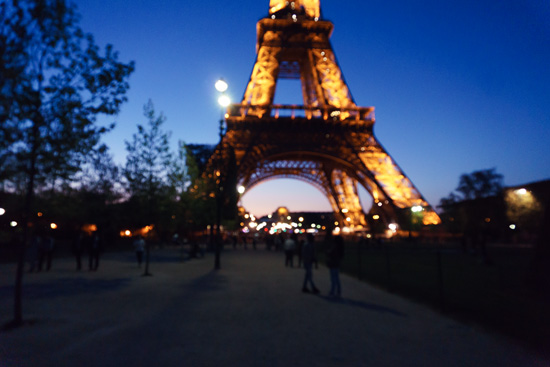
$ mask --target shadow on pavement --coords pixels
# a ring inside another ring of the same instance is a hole
[[[34,299],[42,299],[59,297],[64,296],[71,296],[86,293],[96,293],[108,291],[120,290],[131,282],[131,278],[107,279],[88,279],[80,277],[78,278],[65,278],[42,284],[27,284],[23,286],[24,297]],[[8,297],[12,295],[14,291],[14,286],[5,286],[0,288],[0,297]]]
[[[226,276],[220,274],[214,270],[206,274],[193,280],[191,283],[186,286],[186,288],[194,292],[206,292],[219,291],[224,289],[228,283],[228,280]]]
[[[319,297],[328,302],[335,304],[339,304],[344,305],[361,308],[372,311],[375,311],[381,313],[388,313],[396,316],[403,317],[408,317],[408,315],[387,307],[377,305],[355,300],[338,297],[320,296]]]

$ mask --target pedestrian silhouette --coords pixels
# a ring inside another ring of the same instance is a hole
[[[302,259],[305,271],[304,279],[303,284],[302,291],[305,293],[311,293],[318,294],[319,292],[313,281],[312,267],[315,257],[315,247],[313,234],[309,233],[306,238],[306,241],[302,249]],[[308,288],[308,283],[311,287],[311,292]]]
[[[99,264],[101,249],[102,243],[101,245],[101,240],[99,235],[96,230],[92,235],[90,241],[88,241],[89,264],[89,271],[97,271]]]
[[[332,240],[331,245],[327,253],[327,265],[329,268],[330,273],[331,287],[329,295],[334,296],[341,297],[341,285],[339,276],[339,272],[344,254],[344,242],[342,236],[335,236]]]
[[[133,243],[134,249],[135,251],[138,264],[138,267],[141,267],[142,262],[146,244],[145,241],[141,235],[138,235]]]
[[[285,264],[285,267],[293,267],[293,260],[294,254],[296,247],[295,235],[288,237],[284,242]]]
[[[41,248],[41,238],[38,234],[34,234],[31,240],[31,241],[28,252],[27,253],[27,257],[29,264],[29,272],[33,272],[38,269],[38,264],[40,256]]]
[[[82,262],[81,262],[84,243],[84,234],[81,232],[79,232],[73,242],[72,250],[75,257],[76,263],[76,270],[81,270],[82,266]]]

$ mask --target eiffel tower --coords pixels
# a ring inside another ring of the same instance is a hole
[[[238,172],[238,183],[248,189],[273,178],[295,178],[314,185],[328,198],[340,227],[346,227],[351,231],[367,230],[378,223],[406,225],[412,208],[420,205],[423,209],[422,220],[424,224],[440,224],[440,218],[373,135],[374,107],[357,107],[342,75],[329,39],[333,30],[333,23],[321,19],[320,0],[270,0],[269,16],[257,22],[257,57],[241,103],[230,105],[225,115],[226,131],[209,162],[226,159],[229,150],[233,150]],[[303,105],[289,105],[273,104],[278,78],[301,79]],[[367,217],[362,207],[358,194],[358,185],[362,185],[373,197],[373,206]]]

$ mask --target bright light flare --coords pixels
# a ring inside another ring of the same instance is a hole
[[[222,79],[218,79],[220,80],[216,81],[215,86],[216,90],[223,93],[224,92],[228,89],[228,84]]]
[[[225,95],[221,95],[218,99],[218,104],[223,107],[226,107],[230,105],[231,101],[229,97]]]
[[[527,190],[525,188],[521,188],[517,190],[514,191],[519,195],[523,195],[527,194]]]

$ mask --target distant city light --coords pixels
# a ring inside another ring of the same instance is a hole
[[[4,215],[6,211],[5,210],[4,208],[0,208],[0,215]]]
[[[372,218],[374,219],[372,220],[377,220],[381,217],[377,214],[376,214],[375,215],[374,214]]]
[[[527,190],[524,188],[522,188],[515,191],[518,195],[523,195],[527,194]]]
[[[53,229],[57,229],[58,227],[56,223],[50,223],[50,228]]]
[[[389,229],[394,232],[397,230],[397,224],[393,223],[390,223],[388,226]]]
[[[42,217],[43,215],[43,213],[42,212],[38,212],[37,215],[38,217]]]
[[[411,211],[415,213],[420,212],[423,210],[422,206],[418,205],[411,207]]]
[[[237,190],[238,190],[238,193],[242,195],[245,191],[245,187],[241,185],[240,185]]]
[[[514,224],[510,224],[509,227],[511,230],[515,230],[516,229],[516,225]]]
[[[19,224],[15,221],[11,221],[10,224],[11,227],[15,227]]]

